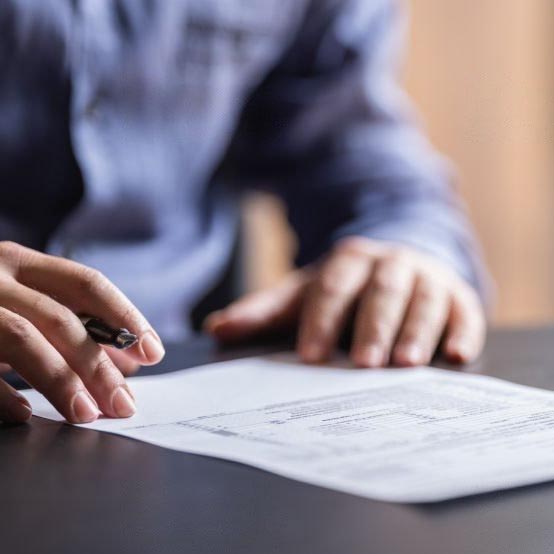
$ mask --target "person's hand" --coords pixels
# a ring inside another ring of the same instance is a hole
[[[351,237],[338,243],[322,263],[315,267],[295,271],[276,287],[247,295],[223,310],[210,314],[205,323],[205,329],[223,342],[236,341],[298,325],[297,350],[302,360],[309,363],[323,362],[330,357],[349,318],[354,314],[354,328],[350,356],[354,363],[361,367],[379,367],[388,365],[411,366],[428,363],[439,345],[446,358],[455,363],[466,363],[476,359],[483,346],[486,327],[483,307],[474,289],[448,267],[431,257],[409,248],[359,237]]]
[[[135,411],[134,401],[123,375],[135,371],[139,365],[159,363],[165,352],[158,336],[143,316],[133,305],[109,280],[96,270],[68,260],[43,254],[11,242],[0,242],[0,362],[11,366],[32,386],[45,396],[69,422],[83,423],[95,420],[101,412],[108,417],[130,417]],[[125,352],[99,346],[89,337],[77,314],[96,316],[115,328],[124,327],[139,336],[139,342]],[[31,415],[31,408],[27,400],[0,378],[0,422],[19,422],[27,420]]]

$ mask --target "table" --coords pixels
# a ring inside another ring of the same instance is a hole
[[[28,426],[0,426],[0,552],[14,554],[54,553],[59,554],[225,553],[280,554],[367,554],[371,553],[396,554],[529,554],[554,552],[554,482],[431,505],[398,505],[372,501],[304,484],[235,463],[171,451],[124,438],[34,418]],[[554,327],[492,330],[484,356],[472,370],[531,385],[554,389]],[[264,346],[218,352],[208,338],[200,338],[189,343],[169,346],[167,357],[159,367],[146,371],[161,372],[211,361],[261,353],[276,348]]]

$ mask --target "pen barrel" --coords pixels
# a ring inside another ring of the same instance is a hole
[[[84,324],[85,328],[91,337],[97,342],[101,344],[113,344],[117,339],[118,334],[120,333],[120,329],[113,329],[100,320],[93,318],[85,320]]]
[[[97,343],[111,346],[122,350],[130,347],[137,342],[137,336],[122,328],[118,329],[113,329],[101,320],[95,318],[85,317],[81,317],[81,320],[90,337]]]

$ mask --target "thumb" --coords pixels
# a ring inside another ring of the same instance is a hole
[[[308,278],[308,270],[300,270],[292,273],[276,286],[260,291],[247,294],[221,311],[214,312],[207,317],[204,323],[204,330],[222,342],[230,342],[249,338],[264,333],[281,330],[293,325],[298,317],[303,294]]]

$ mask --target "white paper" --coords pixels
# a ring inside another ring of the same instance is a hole
[[[513,384],[489,377],[425,368],[398,370],[362,370],[306,366],[295,363],[292,354],[235,360],[153,377],[137,377],[128,379],[137,399],[138,413],[130,419],[101,419],[84,427],[118,434],[174,449],[238,461],[301,481],[375,499],[398,502],[431,502],[554,479],[554,393]],[[62,419],[46,400],[35,391],[25,391],[36,415],[55,420]]]

